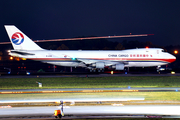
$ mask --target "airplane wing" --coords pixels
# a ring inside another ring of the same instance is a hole
[[[128,62],[126,60],[118,61],[120,60],[115,61],[107,60],[103,60],[89,59],[77,58],[77,60],[82,62],[86,64],[90,64],[99,62],[103,62],[107,64],[108,65],[118,64],[119,63],[120,64],[124,64]]]
[[[76,60],[83,62],[85,65],[86,63],[87,68],[91,70],[93,70],[94,66],[95,67],[99,69],[104,69],[104,67],[113,68],[115,68],[117,70],[124,70],[124,66],[129,63],[125,60],[119,61],[104,60],[89,59],[79,59],[79,58]]]

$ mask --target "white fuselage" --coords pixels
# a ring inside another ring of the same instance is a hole
[[[97,51],[89,50],[37,50],[19,51],[25,53],[29,53],[27,54],[19,54],[11,52],[10,55],[14,56],[33,60],[40,61],[51,64],[62,66],[66,66],[77,67],[77,66],[86,67],[87,64],[91,64],[99,62],[103,62],[105,66],[110,66],[118,64],[124,64],[125,67],[139,67],[158,66],[165,65],[172,62],[176,60],[176,58],[172,55],[166,52],[163,52],[163,49],[157,48],[150,48],[148,49],[142,48],[140,49],[118,50],[106,51],[101,50]]]

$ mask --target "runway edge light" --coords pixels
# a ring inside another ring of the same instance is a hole
[[[175,74],[175,72],[173,71],[171,71],[171,74]]]

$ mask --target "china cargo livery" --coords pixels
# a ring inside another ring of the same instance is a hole
[[[159,48],[147,48],[149,49],[143,48],[138,49],[120,50],[107,50],[109,51],[103,50],[70,50],[46,50],[40,47],[22,32],[17,28],[13,25],[5,25],[5,28],[8,34],[10,40],[13,46],[14,50],[11,50],[9,54],[12,56],[17,57],[24,58],[32,60],[39,61],[59,66],[80,67],[85,67],[91,70],[92,71],[99,70],[97,71],[104,70],[105,67],[112,68],[116,70],[124,70],[125,67],[143,67],[158,66],[165,65],[169,63],[176,61],[176,57],[168,53],[163,51],[163,49]]]

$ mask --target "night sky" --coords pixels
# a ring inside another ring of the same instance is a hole
[[[128,40],[133,40],[150,41],[154,44],[162,46],[173,45],[180,45],[180,0],[0,0],[0,42],[9,42],[9,39],[5,30],[4,25],[15,25],[28,36],[33,40],[52,39],[69,38],[85,36],[105,36],[114,35],[139,34],[154,34],[154,36],[151,36],[139,38],[131,38]],[[121,41],[126,38],[120,38],[117,40]]]

